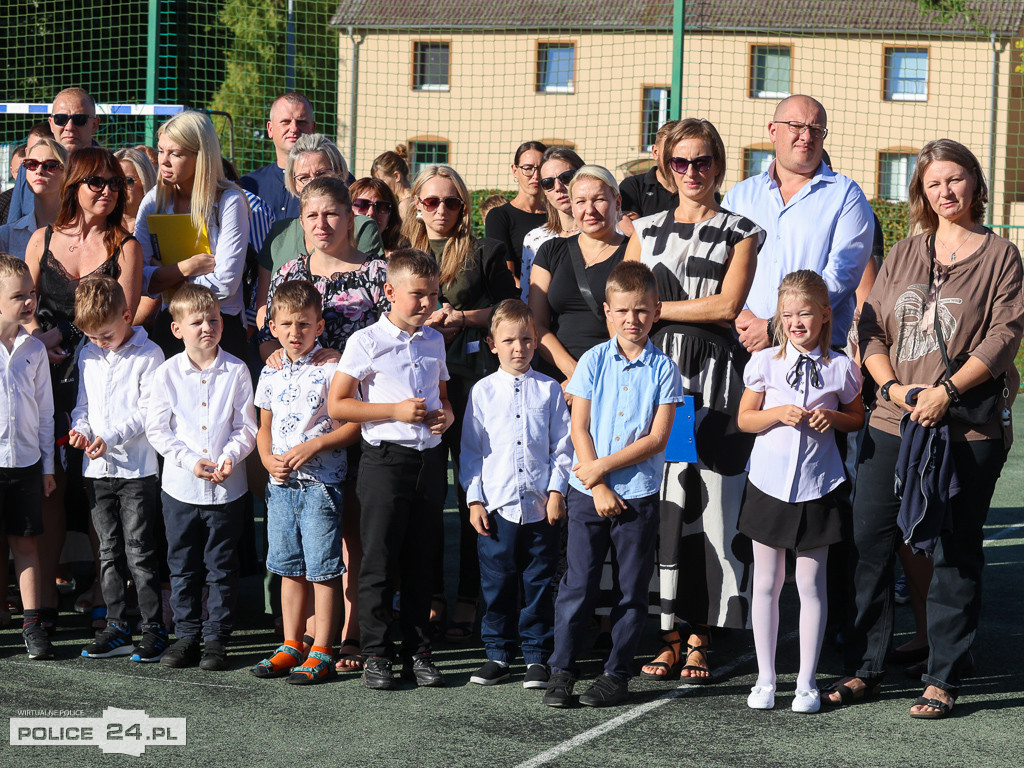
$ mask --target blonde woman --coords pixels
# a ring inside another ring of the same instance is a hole
[[[454,424],[445,432],[444,440],[449,449],[457,478],[462,421],[471,386],[482,377],[497,370],[496,358],[490,353],[485,339],[492,307],[503,299],[516,297],[518,293],[513,276],[507,265],[507,250],[502,243],[488,238],[476,239],[471,235],[471,200],[467,187],[457,172],[449,166],[427,166],[417,177],[412,188],[416,214],[405,219],[403,233],[413,247],[433,254],[440,265],[441,306],[427,323],[443,333],[448,344],[448,394],[455,416]],[[444,637],[451,642],[466,642],[472,637],[480,582],[475,531],[469,522],[469,512],[464,490],[457,486],[461,525],[458,603]],[[431,619],[439,627],[444,606],[442,554],[437,552],[435,599]]]
[[[124,225],[129,232],[134,232],[136,219],[141,202],[147,193],[155,186],[157,179],[156,169],[146,153],[140,149],[133,147],[116,150],[114,154],[120,164],[125,177],[125,197],[126,201]]]
[[[0,226],[0,252],[5,252],[23,259],[30,239],[37,230],[55,222],[60,206],[60,192],[69,153],[61,144],[51,138],[35,139],[28,150],[22,164],[26,172],[26,181],[34,197],[34,209],[15,221]]]
[[[136,234],[143,251],[147,292],[153,296],[191,282],[207,286],[217,296],[224,321],[221,347],[242,360],[246,355],[246,339],[243,321],[244,301],[242,281],[249,236],[249,206],[240,188],[224,176],[219,138],[209,117],[199,111],[188,110],[171,117],[158,131],[159,177],[156,186],[142,199],[136,220]],[[206,230],[211,253],[197,253],[176,264],[162,266],[154,261],[154,250],[147,219],[150,214],[188,214],[196,231]],[[181,350],[183,345],[169,333],[170,316],[163,310],[154,325],[153,337],[168,355]]]

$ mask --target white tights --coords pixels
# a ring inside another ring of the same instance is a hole
[[[753,545],[754,561],[751,614],[759,672],[757,686],[776,685],[775,660],[779,626],[779,597],[784,583],[786,550],[761,544],[755,541]],[[799,637],[800,659],[796,685],[798,689],[809,690],[815,688],[815,674],[823,639],[827,614],[826,569],[828,546],[796,553],[796,578],[800,600]]]

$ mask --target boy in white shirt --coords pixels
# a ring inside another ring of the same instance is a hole
[[[145,435],[144,413],[151,376],[164,361],[163,353],[142,327],[134,328],[123,289],[114,278],[103,276],[82,281],[75,292],[75,322],[89,340],[79,355],[79,387],[69,435],[70,446],[84,451],[83,475],[88,490],[93,522],[99,542],[99,579],[106,608],[107,627],[82,649],[82,657],[101,658],[130,655],[133,662],[157,662],[167,648],[168,639],[161,615],[161,592],[156,549],[157,481],[157,456]],[[126,586],[129,576],[136,586],[142,619],[142,639],[135,647],[125,611]]]
[[[288,683],[304,685],[326,681],[333,668],[333,641],[340,617],[342,561],[341,535],[342,489],[347,472],[346,447],[358,440],[359,424],[341,425],[327,414],[327,396],[337,363],[315,365],[312,359],[322,349],[316,339],[323,333],[322,296],[310,281],[292,279],[280,285],[275,294],[268,328],[284,349],[281,367],[264,366],[257,389],[256,405],[260,410],[260,426],[257,438],[258,452],[271,478],[267,488],[267,525],[268,533],[267,570],[282,577],[281,602],[285,641],[272,656],[258,663],[250,672],[261,679],[288,675]],[[312,607],[316,620],[312,647],[302,647],[308,607]],[[312,591],[313,606],[307,606],[307,595]]]
[[[170,668],[199,664],[203,670],[222,670],[228,668],[226,642],[232,630],[239,566],[239,547],[247,487],[244,459],[255,446],[256,428],[251,379],[246,364],[219,348],[222,326],[219,302],[209,288],[189,283],[178,289],[169,305],[172,333],[185,343],[185,351],[168,359],[153,375],[146,417],[146,433],[153,447],[164,457],[161,498],[168,550],[176,640],[159,661]],[[208,619],[201,620],[203,583],[208,587]],[[200,661],[200,634],[204,642]]]
[[[6,253],[0,253],[0,403],[0,517],[14,561],[23,605],[23,639],[30,659],[52,659],[54,654],[53,647],[40,621],[41,577],[37,537],[43,533],[42,498],[51,494],[56,486],[54,477],[53,406],[47,350],[42,342],[28,334],[22,326],[33,319],[36,306],[35,286],[26,263]]]
[[[363,558],[359,576],[359,622],[364,656],[363,682],[370,689],[390,690],[396,687],[392,666],[396,650],[390,638],[393,594],[401,577],[402,676],[422,686],[443,686],[443,679],[430,657],[429,617],[435,555],[440,543],[443,507],[447,489],[446,455],[440,436],[454,421],[445,386],[448,378],[444,340],[440,332],[423,325],[438,306],[439,270],[437,262],[425,252],[410,248],[394,251],[389,260],[385,292],[392,311],[350,337],[332,382],[328,403],[331,418],[362,424],[362,454],[357,478]]]
[[[554,618],[553,580],[559,556],[559,521],[565,517],[565,498],[572,461],[569,414],[559,383],[532,370],[530,366],[538,342],[532,311],[518,298],[501,301],[492,312],[488,344],[499,360],[501,369],[478,382],[471,390],[462,431],[460,481],[466,491],[471,523],[480,535],[478,544],[481,572],[481,591],[487,608],[481,622],[481,635],[488,660],[469,680],[475,684],[492,685],[508,678],[520,639],[526,670],[523,688],[546,688],[549,674],[546,663],[553,646]]]

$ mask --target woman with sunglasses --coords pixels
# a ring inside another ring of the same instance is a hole
[[[129,232],[134,232],[136,219],[140,205],[145,196],[156,184],[156,169],[145,153],[136,147],[119,149],[114,153],[119,162],[125,177],[125,197],[126,201],[124,225]]]
[[[577,360],[586,351],[610,337],[603,309],[605,283],[611,271],[624,257],[628,240],[617,229],[621,200],[615,179],[607,169],[594,165],[586,165],[575,171],[569,169],[557,174],[553,191],[565,186],[577,233],[551,239],[540,246],[530,274],[529,305],[534,314],[539,337],[538,349],[543,359],[553,367],[545,370],[562,382],[564,390],[575,369]]]
[[[386,183],[377,178],[365,177],[353,183],[349,189],[352,200],[352,210],[355,215],[371,217],[377,225],[386,255],[400,248],[407,247],[409,242],[401,234],[402,220],[397,199]]]
[[[547,218],[544,224],[530,231],[523,239],[521,263],[521,297],[524,302],[528,301],[531,271],[539,248],[546,241],[556,237],[570,237],[579,231],[574,221],[568,191],[568,185],[574,175],[585,163],[573,150],[563,146],[554,146],[546,149],[541,158],[539,184],[544,194]]]
[[[462,422],[472,384],[497,369],[497,361],[485,342],[492,307],[501,301],[518,295],[513,275],[507,266],[507,252],[503,243],[489,238],[475,239],[471,232],[471,199],[465,183],[453,167],[426,166],[416,178],[412,188],[418,215],[406,218],[403,232],[413,247],[433,254],[440,266],[440,307],[426,323],[443,333],[447,341],[448,395],[456,420],[443,436],[451,456],[456,478],[458,474]],[[469,521],[469,511],[464,490],[457,485],[460,527],[458,603],[444,637],[450,642],[467,642],[473,634],[480,583],[476,533]],[[439,631],[445,611],[443,548],[437,551],[435,597],[430,620]]]
[[[492,210],[487,216],[485,222],[485,236],[505,244],[509,259],[508,266],[515,273],[516,285],[520,285],[522,246],[526,234],[545,223],[548,218],[544,195],[539,183],[542,158],[547,147],[538,141],[527,141],[520,145],[515,152],[511,172],[518,185],[517,194],[511,201]]]
[[[663,175],[673,179],[679,195],[679,207],[636,220],[626,259],[643,261],[657,276],[662,307],[661,319],[650,339],[680,366],[686,395],[695,398],[697,463],[667,462],[663,484],[659,547],[661,624],[663,647],[655,659],[643,667],[643,675],[660,679],[681,676],[693,684],[712,681],[707,658],[710,626],[745,628],[749,627],[749,578],[752,556],[749,541],[736,531],[745,478],[745,468],[754,436],[741,434],[736,427],[736,412],[743,390],[742,371],[749,356],[733,336],[731,323],[743,308],[755,272],[756,255],[765,234],[753,222],[721,208],[715,198],[726,172],[724,143],[714,126],[706,120],[688,117],[669,130],[659,161]]]
[[[105,274],[117,279],[125,293],[129,309],[133,314],[139,304],[142,280],[142,252],[139,244],[122,225],[125,204],[123,171],[111,152],[100,147],[87,147],[70,153],[59,194],[59,209],[54,224],[36,231],[29,243],[24,257],[36,286],[38,301],[36,319],[25,328],[45,343],[51,364],[51,381],[54,397],[55,423],[61,425],[56,436],[59,445],[65,437],[77,396],[78,373],[76,349],[86,340],[75,324],[75,290],[83,278]],[[44,500],[44,528],[40,548],[45,590],[42,601],[48,612],[43,621],[55,621],[58,595],[55,586],[59,556],[67,528],[88,531],[88,505],[81,492],[81,451],[66,448],[66,466],[62,470],[58,461],[57,490]],[[78,500],[65,510],[65,487],[69,498]],[[94,610],[93,621],[106,624]],[[30,157],[41,156],[30,150]]]
[[[60,193],[68,152],[63,146],[51,138],[35,139],[22,163],[26,173],[26,182],[34,197],[34,209],[17,220],[0,227],[0,250],[23,259],[29,242],[33,234],[40,228],[54,224],[60,207]]]
[[[348,165],[337,146],[324,135],[315,133],[301,135],[289,152],[284,175],[286,190],[298,199],[311,180],[330,175],[345,181],[349,175]],[[262,327],[265,321],[266,299],[272,275],[284,265],[300,256],[309,256],[315,244],[305,234],[299,218],[275,221],[260,250],[256,292],[257,327]],[[384,249],[376,223],[370,217],[357,215],[354,224],[355,249],[367,255],[384,257]]]

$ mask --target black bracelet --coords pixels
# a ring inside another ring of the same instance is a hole
[[[941,383],[952,403],[958,403],[960,399],[960,392],[952,383],[950,379],[944,379]]]
[[[880,387],[879,392],[880,397],[887,402],[891,402],[889,391],[892,386],[899,383],[896,379],[891,379]]]

